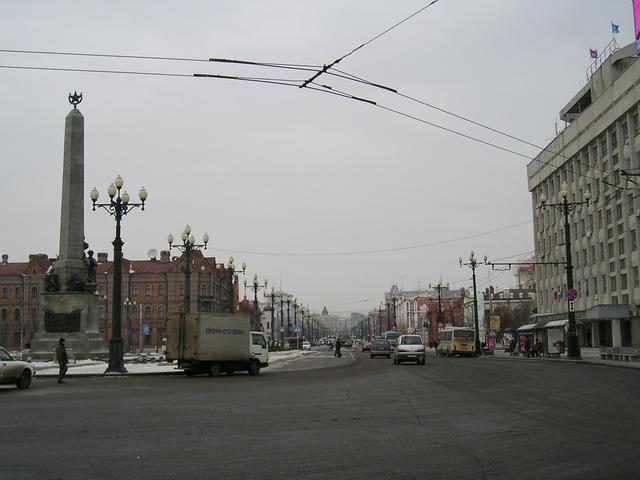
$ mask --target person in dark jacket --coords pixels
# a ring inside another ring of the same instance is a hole
[[[340,339],[339,338],[336,340],[335,351],[334,356],[341,357],[342,355],[340,350],[341,350],[342,343]]]
[[[67,353],[65,347],[65,338],[60,338],[59,343],[55,350],[56,355],[56,359],[59,365],[59,373],[57,379],[58,383],[65,383],[63,379],[67,371],[68,360]]]

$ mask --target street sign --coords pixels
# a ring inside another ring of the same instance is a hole
[[[489,329],[489,336],[492,337],[496,337],[497,335],[495,330],[491,329],[490,331]]]
[[[575,302],[574,300],[570,300],[569,303],[569,312],[575,312]]]
[[[567,291],[567,296],[568,300],[572,301],[576,299],[577,299],[578,293],[576,289],[574,288],[572,288]]]
[[[280,333],[284,333],[285,330],[284,327],[280,327]]]
[[[302,330],[301,326],[300,325],[296,325],[294,328],[294,330],[296,333],[300,333]]]

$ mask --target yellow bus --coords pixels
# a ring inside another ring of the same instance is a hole
[[[475,330],[473,328],[459,327],[448,327],[438,333],[438,343],[436,349],[437,354],[450,356],[454,355],[475,356],[476,352]]]

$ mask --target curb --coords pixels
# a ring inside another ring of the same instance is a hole
[[[492,355],[483,355],[479,357],[481,358],[506,361],[527,362],[532,360],[537,361],[568,363],[587,365],[593,365],[634,370],[640,370],[640,362],[637,367],[635,366],[622,363],[603,363],[599,361],[593,361],[593,359],[570,359],[538,358],[533,358],[535,359],[513,356],[515,357],[504,357]]]

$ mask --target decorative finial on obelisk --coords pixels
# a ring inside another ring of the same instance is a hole
[[[76,106],[81,103],[83,97],[82,95],[82,91],[79,95],[75,90],[73,94],[69,93],[68,101],[74,106],[74,109],[78,107]]]

